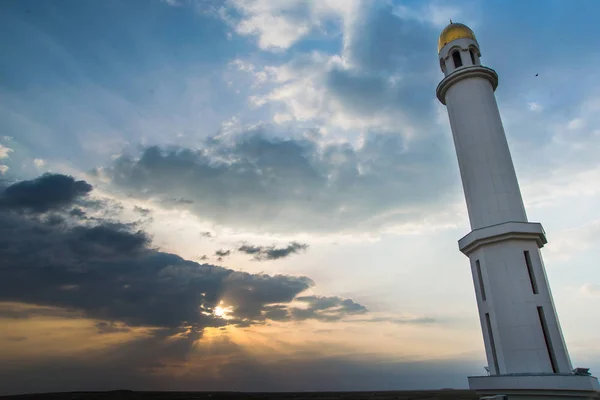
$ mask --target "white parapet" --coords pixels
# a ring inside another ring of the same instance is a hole
[[[469,387],[482,396],[506,396],[506,400],[539,400],[543,399],[560,400],[564,399],[575,400],[595,400],[600,399],[600,387],[596,377],[571,374],[514,374],[510,375],[469,377]]]

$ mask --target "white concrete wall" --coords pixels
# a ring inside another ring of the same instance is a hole
[[[507,238],[485,244],[468,254],[470,259],[489,368],[493,374],[570,372],[572,367],[557,317],[543,263],[536,238]],[[470,39],[458,39],[446,45],[439,53],[440,58],[446,60],[446,77],[454,72],[451,54],[454,48],[459,47],[464,66],[459,68],[467,74],[465,78],[455,81],[447,90],[444,97],[448,112],[472,230],[479,229],[508,222],[527,222],[527,217],[509,149],[491,82],[474,68],[467,49],[478,43]],[[533,290],[524,251],[529,251],[533,275],[537,285],[537,294]],[[550,340],[550,352],[547,344],[537,308],[542,306],[547,326],[547,336]],[[482,281],[486,296],[484,301],[476,265],[479,260]],[[554,356],[556,370],[553,371],[550,353]],[[488,327],[486,313],[490,316],[491,333]],[[494,348],[497,362],[497,369],[494,360]],[[469,77],[468,67],[474,71]]]
[[[463,65],[454,77],[446,79],[438,88],[438,97],[447,107],[472,230],[460,246],[462,252],[469,255],[488,364],[492,377],[469,377],[469,386],[482,394],[508,394],[509,400],[547,398],[551,395],[557,399],[577,398],[582,399],[600,398],[600,387],[596,378],[571,375],[572,366],[555,309],[539,246],[546,242],[527,229],[515,231],[521,235],[494,235],[497,225],[509,222],[527,222],[527,217],[491,82],[481,68],[475,68],[468,51],[462,51],[477,42],[469,39],[459,39],[448,44],[440,51],[438,60],[446,60],[445,76],[451,76],[455,70],[451,55],[457,45],[460,49]],[[494,385],[495,379],[507,380],[502,388]],[[519,376],[504,374],[547,374],[551,375]],[[531,272],[528,268],[525,251],[529,252]],[[541,322],[538,306],[542,308],[545,322]],[[532,288],[532,274],[537,289]],[[480,66],[480,59],[476,58],[475,66]],[[511,224],[518,228],[521,224]],[[473,242],[475,237],[480,243]]]
[[[445,97],[457,155],[472,230],[509,221],[526,222],[527,218],[510,153],[492,86],[487,79],[474,77],[462,80],[449,87]]]
[[[471,265],[487,357],[492,374],[521,373],[553,373],[537,309],[538,305],[543,307],[548,327],[548,331],[559,372],[570,372],[572,368],[558,320],[537,243],[533,240],[509,240],[488,245],[481,247],[470,255]],[[486,312],[490,314],[492,328],[498,361],[499,371],[495,371],[490,338],[485,317]],[[537,283],[538,294],[534,294],[524,255],[525,250],[529,251],[534,276]],[[486,300],[483,300],[476,268],[476,260],[479,260]]]

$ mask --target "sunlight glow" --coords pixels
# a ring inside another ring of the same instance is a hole
[[[225,319],[229,319],[233,318],[229,315],[233,312],[233,307],[223,305],[223,301],[221,301],[219,306],[214,307],[212,311],[213,315],[219,318]]]
[[[217,306],[214,310],[214,315],[218,317],[222,317],[224,316],[226,312],[224,308]]]

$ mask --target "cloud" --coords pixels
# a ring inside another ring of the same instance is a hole
[[[531,102],[527,103],[529,110],[537,112],[541,112],[543,110],[543,106],[536,102]]]
[[[95,172],[127,195],[146,200],[162,202],[174,198],[195,199],[191,204],[174,204],[175,207],[191,210],[202,218],[211,222],[240,229],[274,232],[364,232],[424,221],[433,209],[446,207],[461,196],[453,180],[456,169],[445,166],[450,162],[451,148],[442,151],[438,143],[423,143],[413,146],[411,152],[405,152],[405,142],[400,136],[391,134],[370,135],[359,149],[346,144],[320,145],[310,138],[296,139],[282,139],[267,137],[265,127],[260,126],[238,136],[216,137],[207,140],[200,149],[164,149],[157,147],[146,148],[138,158],[125,155],[117,159],[111,166]]]
[[[579,293],[585,297],[600,297],[600,285],[586,283],[579,288]]]
[[[326,27],[328,23],[336,23],[338,19],[342,19],[342,24],[353,17],[360,7],[361,2],[357,0],[311,0],[307,1],[299,0],[291,0],[283,2],[275,0],[230,0],[227,4],[229,8],[225,15],[221,15],[233,26],[236,32],[241,35],[257,37],[259,47],[264,50],[280,51],[288,48],[305,36],[316,30],[327,34]]]
[[[101,322],[96,323],[97,332],[100,333],[112,333],[125,332],[129,332],[132,330],[131,329],[125,326],[116,324],[113,322],[99,321]]]
[[[72,229],[73,236],[73,251],[81,255],[89,254],[91,256],[96,255],[99,249],[102,249],[108,253],[125,254],[131,254],[146,249],[150,242],[150,238],[142,231],[132,232],[127,225],[116,223],[101,223],[103,224],[92,226],[77,226]],[[102,256],[107,256],[103,251]]]
[[[51,306],[35,305],[16,303],[4,302],[0,302],[0,318],[5,318],[17,320],[28,319],[38,317],[68,319],[74,319],[81,318],[82,314],[76,311],[53,307]],[[66,289],[64,286],[60,289]]]
[[[567,260],[576,254],[580,254],[591,248],[594,248],[600,238],[600,219],[575,228],[568,229],[558,233],[551,243],[548,247],[551,256],[559,260]]]
[[[0,196],[0,208],[18,210],[27,210],[36,213],[42,213],[51,209],[72,204],[77,200],[83,198],[92,190],[92,186],[84,181],[76,181],[73,177],[57,174],[51,174],[47,173],[33,180],[18,182],[6,188]]]
[[[432,59],[432,54],[435,50],[436,43],[434,42],[438,35],[440,28],[399,15],[394,7],[385,3],[380,3],[364,11],[351,28],[353,30],[345,33],[350,35],[350,39],[345,44],[343,55],[349,60],[350,65],[359,70],[372,73],[379,72],[385,72],[389,74],[419,72],[410,67],[416,65],[422,66],[431,65],[428,70],[439,74],[436,63],[426,61]]]
[[[409,316],[411,317],[372,317],[368,319],[362,320],[360,322],[376,322],[374,323],[382,322],[386,322],[398,325],[413,324],[419,324],[417,325],[426,324],[430,324],[438,322],[436,319],[429,317],[415,317]]]
[[[134,206],[134,211],[140,214],[141,215],[145,216],[149,215],[152,211],[150,209],[137,206]]]
[[[33,180],[18,182],[6,188],[2,196],[4,206],[0,211],[0,301],[15,302],[75,310],[82,316],[108,322],[99,329],[109,330],[115,324],[131,327],[148,326],[173,331],[191,329],[200,336],[204,328],[231,325],[246,326],[268,322],[270,307],[275,304],[285,307],[303,292],[315,285],[309,277],[280,275],[250,274],[208,264],[200,264],[151,248],[151,239],[143,230],[136,230],[136,224],[111,221],[99,218],[84,220],[72,217],[67,209],[92,190],[90,184],[62,175],[44,175]],[[348,309],[333,303],[329,308],[319,309],[320,313],[342,317],[348,313]],[[223,301],[231,310],[227,319],[216,316],[213,311]],[[43,199],[33,201],[39,194]]]
[[[296,242],[292,242],[287,246],[278,248],[274,246],[258,246],[245,244],[236,249],[239,251],[253,256],[254,259],[258,261],[269,260],[274,260],[287,257],[292,254],[296,254],[300,251],[308,249],[308,244],[303,244]]]
[[[2,145],[1,143],[0,145],[0,159],[7,158],[9,157],[9,153],[13,152],[13,150],[12,149]]]
[[[434,26],[438,29],[445,27],[449,22],[449,18],[455,21],[459,21],[463,16],[462,10],[452,5],[446,4],[442,4],[439,2],[422,2],[419,7],[411,7],[400,4],[393,6],[393,14],[404,20],[414,20],[426,24],[430,24]],[[469,27],[474,27],[473,23],[468,23]]]
[[[86,219],[86,212],[84,211],[80,208],[73,208],[73,209],[69,211],[69,215],[74,217]]]
[[[38,168],[41,168],[45,166],[46,162],[42,159],[34,159],[33,161],[34,165]]]
[[[9,153],[13,152],[13,149],[7,147],[0,144],[0,159],[9,158]],[[0,164],[0,174],[3,175],[10,169],[10,167],[6,165],[2,164]]]
[[[249,72],[255,81],[266,87],[267,91],[261,90],[249,96],[250,103],[256,107],[269,106],[276,123],[302,122],[310,121],[327,130],[340,129],[348,136],[348,131],[383,130],[410,137],[430,135],[439,129],[435,120],[436,100],[430,95],[442,76],[435,59],[435,40],[439,33],[440,15],[452,11],[451,15],[460,14],[459,10],[449,6],[439,5],[417,8],[394,6],[388,2],[352,6],[341,20],[342,47],[338,52],[330,53],[320,50],[296,54],[283,64],[265,66],[261,69],[254,64]],[[245,65],[250,63],[236,60]]]
[[[290,313],[291,317],[296,320],[309,319],[315,319],[323,321],[336,321],[346,316],[353,315],[363,314],[367,312],[367,308],[349,299],[344,299],[333,296],[328,297],[324,296],[303,296],[295,299],[300,302],[306,303],[306,308],[291,308]]]
[[[231,250],[226,250],[220,249],[215,252],[215,255],[219,257],[225,257],[230,255],[231,254]]]

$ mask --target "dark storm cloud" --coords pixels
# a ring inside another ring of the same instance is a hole
[[[307,249],[309,245],[296,242],[291,242],[288,246],[279,248],[274,246],[258,246],[245,244],[236,249],[239,251],[253,256],[254,259],[258,261],[267,260],[274,260],[287,257],[291,255]]]
[[[69,213],[70,216],[81,218],[85,218],[86,217],[86,213],[80,208],[73,208]]]
[[[448,189],[453,169],[439,167],[446,155],[437,143],[423,143],[413,146],[410,152],[404,151],[405,143],[400,135],[370,135],[360,150],[345,144],[322,146],[308,139],[277,139],[266,137],[265,127],[258,127],[238,137],[210,138],[200,150],[148,148],[137,158],[123,156],[101,172],[128,195],[146,199],[167,199],[173,196],[196,199],[193,204],[177,204],[172,206],[188,209],[213,222],[231,226],[271,232],[300,232],[365,231],[408,221],[420,220],[430,213],[430,206],[441,206],[453,200],[461,193]]]
[[[92,190],[92,186],[84,181],[76,181],[73,177],[57,174],[51,174],[47,173],[33,180],[22,181],[11,185],[4,190],[0,197],[0,209],[26,210],[36,213],[41,213],[64,206],[72,204],[77,200],[83,198]]]
[[[110,333],[127,332],[131,331],[131,329],[125,326],[120,326],[112,322],[101,321],[97,323],[96,322],[97,333]]]
[[[270,377],[279,376],[282,368],[290,373],[308,371],[307,367],[291,361],[275,367],[261,367],[234,343],[212,343],[207,357],[221,356],[232,362],[207,366],[220,368],[227,380],[204,379],[202,374],[189,380],[160,372],[181,365],[195,357],[202,359],[205,350],[194,345],[203,336],[204,328],[234,325],[241,328],[272,321],[285,322],[312,320],[331,322],[364,315],[368,309],[354,301],[334,296],[301,296],[315,284],[310,278],[302,276],[251,274],[208,264],[201,264],[151,248],[148,234],[136,228],[137,224],[111,221],[100,218],[82,219],[70,214],[79,197],[73,195],[70,200],[47,205],[45,213],[22,208],[0,210],[0,318],[23,319],[40,317],[77,319],[86,317],[95,319],[96,334],[106,335],[129,332],[135,327],[151,327],[149,334],[106,348],[92,359],[54,356],[47,366],[43,358],[18,367],[0,362],[0,382],[11,382],[0,389],[3,393],[91,388],[111,389],[115,388],[166,389],[175,384],[180,389],[204,390],[209,389],[295,389],[295,380],[271,382]],[[216,317],[212,311],[222,301],[231,310],[226,319]],[[103,212],[97,208],[105,204],[113,209],[113,203],[95,202],[91,211],[82,206],[81,212]],[[347,365],[347,360],[340,359],[323,368]],[[50,223],[52,214],[62,217],[63,223]],[[310,383],[316,387],[327,382],[317,380]],[[26,338],[4,340],[26,342]],[[31,376],[37,377],[32,387]]]
[[[216,327],[228,324],[247,325],[266,323],[269,305],[287,303],[315,284],[310,278],[281,275],[248,274],[209,264],[201,264],[183,259],[176,255],[158,251],[150,247],[151,239],[145,232],[136,228],[136,224],[102,220],[84,221],[69,218],[69,213],[64,210],[59,224],[46,216],[73,205],[80,196],[73,194],[72,185],[64,185],[64,181],[75,182],[71,178],[60,176],[44,181],[44,190],[53,194],[53,198],[65,200],[44,203],[47,214],[41,214],[38,207],[31,208],[31,212],[0,210],[0,301],[18,302],[76,310],[81,315],[105,321],[108,325],[99,325],[100,330],[114,329],[116,322],[131,326],[149,326],[160,327],[170,331],[190,326],[199,333],[204,327]],[[228,320],[214,316],[212,310],[221,300],[233,309]],[[18,188],[34,186],[38,179],[29,184],[17,183],[5,189],[3,198],[24,198],[24,196],[10,197]],[[88,188],[88,183],[79,180],[79,187]],[[230,250],[216,253],[223,255],[229,254]],[[51,182],[56,182],[57,187],[52,187]],[[335,314],[338,308],[329,310]]]
[[[250,324],[266,321],[261,313],[268,302],[289,302],[297,295],[314,284],[310,279],[284,276],[254,276],[207,264],[200,264],[182,259],[176,255],[155,251],[147,247],[148,239],[143,233],[130,231],[126,226],[113,224],[74,227],[60,230],[35,220],[24,221],[21,216],[0,215],[0,242],[0,300],[22,302],[80,309],[87,317],[123,322],[132,326],[158,326],[174,328],[187,323],[197,328],[223,325],[227,322],[212,315],[211,311],[222,298],[235,308],[232,316],[240,318],[229,323],[235,323],[251,317]],[[204,309],[208,315],[200,313]]]
[[[82,318],[82,313],[77,311],[64,309],[48,306],[39,306],[17,305],[9,303],[0,303],[0,318],[19,319],[25,319],[37,317],[45,317],[67,319],[73,319]],[[67,289],[70,287],[63,287],[63,289]]]

